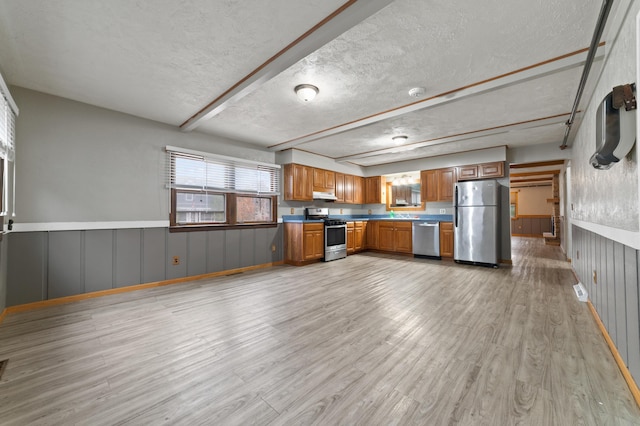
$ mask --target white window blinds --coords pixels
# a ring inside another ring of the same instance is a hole
[[[0,76],[0,157],[3,162],[2,191],[2,209],[0,215],[7,215],[9,211],[9,171],[11,168],[12,182],[12,200],[11,207],[15,217],[15,125],[16,117],[19,112],[17,107],[11,96],[2,76]]]
[[[7,159],[10,161],[14,161],[15,155],[15,118],[18,112],[17,107],[13,101],[3,80],[0,77],[0,158]]]
[[[180,189],[206,190],[261,195],[280,195],[280,165],[257,162],[167,146],[168,183],[171,188]]]

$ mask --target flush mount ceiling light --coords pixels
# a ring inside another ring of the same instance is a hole
[[[417,87],[410,89],[409,92],[408,92],[411,97],[419,98],[425,95],[426,93],[426,89],[423,87]]]
[[[400,145],[407,141],[408,137],[409,136],[403,135],[400,135],[392,137],[392,141],[397,145]]]
[[[309,102],[313,100],[319,92],[319,90],[316,86],[308,84],[303,84],[295,86],[294,90],[298,97],[302,102]]]

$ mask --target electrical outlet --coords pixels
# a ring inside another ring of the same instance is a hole
[[[276,251],[276,246],[274,243],[271,247],[271,251],[274,252]]]
[[[294,208],[291,208],[290,210],[290,214],[293,215],[294,213]]]
[[[443,208],[443,209],[438,210],[440,211],[440,214],[446,214],[446,209]]]
[[[179,265],[180,263],[180,257],[178,256],[173,256],[172,261],[172,265]]]
[[[368,215],[371,215],[372,213],[372,209],[368,209]]]
[[[596,284],[597,284],[597,271],[595,270],[594,269],[592,273],[593,279],[593,283]]]

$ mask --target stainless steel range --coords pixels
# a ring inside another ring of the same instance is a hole
[[[325,252],[324,261],[330,261],[345,258],[347,254],[347,230],[346,221],[342,219],[329,218],[329,208],[305,208],[305,217],[309,220],[323,220],[324,224],[324,250]]]

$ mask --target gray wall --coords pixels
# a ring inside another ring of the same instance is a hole
[[[275,163],[275,153],[249,148],[238,142],[214,137],[195,132],[185,133],[172,126],[13,86],[11,91],[20,108],[20,115],[16,123],[17,144],[16,149],[17,174],[16,179],[16,223],[123,221],[168,220],[169,198],[166,186],[166,162],[163,146],[170,145],[259,161]]]
[[[573,142],[571,181],[571,197],[573,204],[572,218],[578,220],[612,227],[629,231],[638,231],[640,224],[640,206],[638,182],[638,144],[636,143],[631,154],[608,170],[596,170],[590,164],[589,159],[595,151],[596,144],[595,131],[595,118],[598,105],[613,86],[636,82],[636,28],[635,19],[640,9],[640,2],[634,1],[631,6],[615,43],[611,46],[612,39],[606,40],[609,54],[593,95],[582,116],[582,121]],[[589,78],[597,79],[597,73]]]
[[[0,315],[5,308],[6,308],[7,304],[6,300],[7,290],[7,272],[8,236],[5,235],[0,243]]]
[[[636,81],[637,54],[636,43],[636,16],[640,10],[640,2],[631,2],[618,35],[609,32],[607,42],[607,56],[604,65],[599,65],[589,78],[595,90],[583,111],[582,118],[573,141],[571,163],[567,170],[567,197],[565,211],[572,237],[567,245],[574,269],[589,293],[589,298],[636,382],[640,384],[640,337],[638,257],[637,233],[640,227],[640,201],[638,179],[638,142],[628,156],[608,170],[597,170],[591,167],[589,159],[595,151],[595,113],[603,97],[615,86]],[[593,278],[594,270],[597,277],[597,284]]]
[[[633,377],[636,383],[640,383],[640,352],[639,277],[640,255],[639,251],[577,226],[572,226],[573,246],[572,261],[574,269],[587,291],[590,299]],[[596,281],[592,278],[595,270]]]
[[[209,136],[198,132],[184,133],[174,127],[18,87],[12,87],[11,92],[20,108],[20,114],[16,122],[16,229],[33,224],[46,231],[61,228],[55,224],[75,222],[74,231],[36,232],[15,232],[6,236],[0,247],[0,311],[8,306],[93,291],[260,264],[282,260],[282,235],[278,228],[271,228],[170,234],[167,228],[82,230],[84,224],[100,222],[169,221],[169,193],[166,187],[166,158],[163,148],[170,145],[265,162],[275,162],[275,153],[249,147],[239,142]],[[171,266],[168,262],[176,254],[183,259],[180,266]],[[271,243],[277,245],[276,253],[271,253]]]
[[[165,228],[37,232],[17,232],[8,235],[8,265],[7,307],[15,305],[127,286],[228,270],[281,261],[283,257],[283,237],[282,224],[275,228],[258,228],[171,233]],[[180,265],[172,265],[172,256],[180,256]],[[276,245],[276,251],[272,253],[271,246]]]

